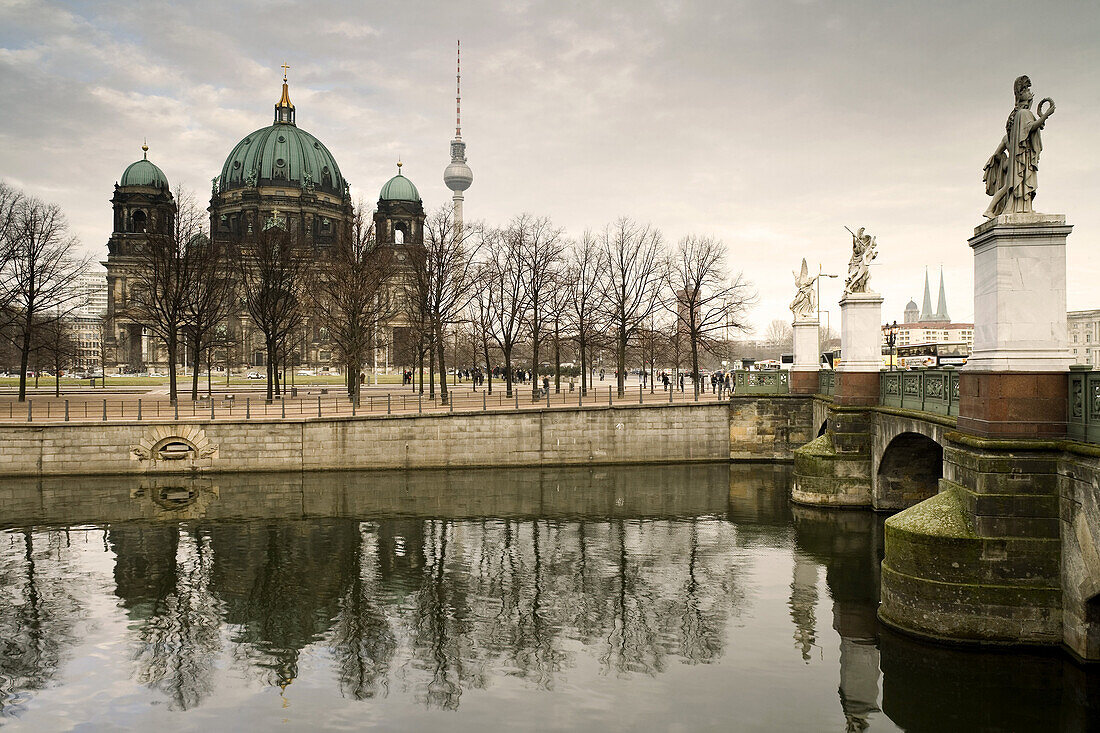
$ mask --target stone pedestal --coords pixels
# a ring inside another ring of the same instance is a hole
[[[841,300],[841,362],[836,370],[835,403],[842,405],[877,405],[880,397],[879,375],[883,365],[881,353],[881,307],[883,299],[878,293],[848,293]]]
[[[793,361],[790,377],[790,392],[797,394],[812,394],[818,392],[818,373],[820,369],[819,324],[818,320],[808,320],[804,321],[796,320],[793,324]]]
[[[974,341],[972,354],[960,372],[959,429],[978,436],[1001,438],[1045,438],[1065,436],[1066,425],[1067,371],[1072,360],[1067,347],[1066,298],[1066,240],[1073,227],[1066,225],[1064,215],[1040,214],[1011,214],[997,217],[977,227],[969,243],[974,253]]]

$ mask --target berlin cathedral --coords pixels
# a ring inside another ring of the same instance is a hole
[[[306,238],[319,248],[332,244],[342,226],[351,222],[353,211],[348,184],[331,152],[319,139],[297,126],[284,68],[282,95],[275,106],[273,123],[248,134],[229,151],[219,175],[213,178],[209,207],[209,231],[212,239],[234,236],[271,221]],[[115,186],[112,202],[114,216],[107,257],[108,308],[105,327],[106,371],[139,372],[166,364],[163,348],[142,327],[125,316],[128,290],[142,264],[137,254],[150,235],[170,232],[177,207],[165,173],[148,158],[148,147],[143,145],[143,158],[128,166]],[[382,186],[373,216],[377,243],[398,248],[398,260],[401,247],[423,243],[424,206],[416,187],[399,171]],[[224,362],[231,371],[264,366],[263,337],[242,311],[225,325],[239,345],[224,356]],[[324,368],[335,361],[324,327],[308,321],[288,365]],[[399,313],[380,336],[376,362],[379,368],[410,364],[407,322]],[[454,191],[457,204],[472,178],[466,165],[460,130],[451,144],[452,162],[447,171],[446,185]],[[464,168],[466,178],[455,183],[454,167]],[[191,355],[182,355],[181,363],[192,363]]]

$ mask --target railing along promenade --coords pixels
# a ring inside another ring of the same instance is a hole
[[[555,392],[541,390],[538,398],[533,400],[531,386],[517,385],[509,396],[501,386],[490,393],[484,389],[472,390],[467,384],[449,388],[450,401],[443,403],[438,394],[434,397],[405,390],[365,390],[357,404],[343,394],[334,396],[328,389],[294,396],[285,395],[268,401],[262,393],[214,392],[197,400],[181,395],[174,405],[166,395],[144,395],[124,394],[102,397],[87,397],[77,393],[71,396],[33,396],[19,403],[13,395],[0,395],[0,423],[37,423],[143,422],[313,418],[515,411],[520,409],[642,405],[682,404],[698,402],[716,403],[725,395],[709,390],[694,394],[689,383],[685,391],[629,385],[620,397],[613,386],[589,388],[584,395],[580,390]]]

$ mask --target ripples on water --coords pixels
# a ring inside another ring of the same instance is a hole
[[[871,514],[793,508],[785,501],[790,472],[785,467],[720,465],[598,469],[284,475],[178,480],[82,479],[0,484],[0,666],[0,725],[38,730],[97,729],[358,728],[483,730],[498,729],[950,730],[1087,729],[1096,723],[1098,676],[1060,656],[975,653],[928,646],[882,631],[876,621],[883,518]]]

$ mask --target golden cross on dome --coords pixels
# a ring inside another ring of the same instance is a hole
[[[284,82],[288,81],[287,80],[287,68],[291,68],[284,62],[281,67],[283,69],[284,73]]]

